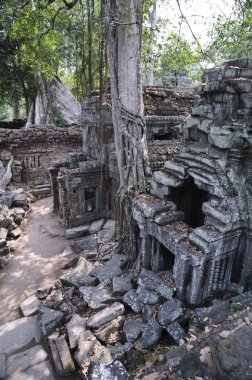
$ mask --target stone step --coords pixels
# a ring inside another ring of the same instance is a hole
[[[215,248],[217,242],[222,238],[223,234],[222,234],[213,227],[209,225],[204,225],[204,226],[196,228],[190,233],[189,238],[190,243],[191,243],[197,246],[205,253],[212,252]]]
[[[184,213],[181,211],[165,211],[167,212],[163,212],[155,216],[154,221],[156,223],[160,225],[163,225],[172,223],[178,221],[183,221],[184,219]],[[174,206],[176,207],[175,203]]]
[[[230,212],[219,207],[216,207],[209,202],[204,202],[206,203],[203,203],[202,209],[205,215],[212,217],[218,221],[219,221],[224,224],[228,224],[231,223],[233,215]]]
[[[177,177],[170,175],[163,170],[159,171],[154,172],[152,179],[156,182],[163,185],[168,186],[170,186],[174,188],[179,187],[183,185],[183,180]]]
[[[179,178],[184,179],[188,177],[187,170],[188,170],[188,166],[181,163],[176,162],[172,161],[166,161],[164,165],[164,168],[166,173],[170,173],[171,175]]]

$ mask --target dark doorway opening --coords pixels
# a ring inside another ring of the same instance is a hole
[[[175,259],[175,255],[156,239],[154,238],[153,237],[153,242],[152,253],[153,251],[152,260],[152,270],[156,272],[161,271],[172,271],[174,265]]]
[[[204,202],[207,202],[208,198],[208,192],[200,189],[195,185],[192,178],[185,186],[171,190],[170,200],[176,204],[178,210],[184,212],[184,222],[194,228],[204,225],[205,216],[202,210],[202,206]]]

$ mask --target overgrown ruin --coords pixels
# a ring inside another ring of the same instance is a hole
[[[251,169],[252,165],[251,144],[252,140],[251,121],[251,94],[252,64],[249,60],[228,62],[223,66],[207,70],[203,78],[204,82],[198,90],[202,100],[201,105],[192,109],[192,116],[186,120],[183,143],[180,152],[164,165],[163,169],[153,174],[151,185],[151,195],[141,195],[134,200],[134,217],[140,229],[141,257],[142,266],[157,271],[171,271],[175,280],[178,297],[192,304],[199,304],[215,293],[231,290],[241,292],[251,286],[252,267],[251,262],[252,243],[251,218]]]

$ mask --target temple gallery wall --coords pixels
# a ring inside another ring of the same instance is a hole
[[[141,268],[151,269],[155,272],[167,272],[173,279],[176,285],[176,296],[192,304],[200,304],[213,295],[227,291],[241,292],[252,286],[252,194],[252,60],[239,60],[206,71],[196,94],[185,90],[175,90],[162,87],[146,87],[143,92],[150,164],[152,171],[150,193],[137,196],[133,201],[133,215],[136,227]],[[14,159],[12,169],[14,182],[32,183],[50,180],[53,194],[53,208],[68,229],[86,224],[101,218],[116,218],[116,195],[119,184],[109,95],[100,99],[100,94],[94,93],[82,103],[81,126],[61,128],[41,126],[15,130],[0,127],[0,136],[2,145],[0,175],[4,173],[12,155]]]

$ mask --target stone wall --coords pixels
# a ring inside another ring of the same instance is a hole
[[[0,137],[1,149],[4,150],[10,151],[14,157],[13,172],[13,181],[27,183],[44,181],[49,179],[49,174],[48,170],[53,164],[59,160],[63,160],[66,154],[70,152],[75,152],[82,151],[82,146],[81,131],[80,127],[57,128],[57,127],[50,125],[45,126],[39,126],[16,130],[6,129],[0,129]]]
[[[141,234],[141,258],[143,266],[157,271],[164,270],[172,272],[177,288],[177,296],[193,304],[200,303],[216,293],[230,290],[241,291],[251,286],[252,270],[252,223],[251,216],[252,192],[252,126],[251,121],[252,61],[243,60],[228,63],[215,69],[207,70],[204,77],[205,81],[199,89],[202,99],[202,104],[192,109],[192,117],[188,118],[185,125],[183,144],[179,154],[174,156],[174,160],[166,162],[163,169],[154,173],[151,186],[151,195],[147,198],[135,199],[134,217],[139,226]]]

